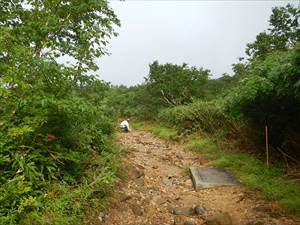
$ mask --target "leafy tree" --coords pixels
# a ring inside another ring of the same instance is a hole
[[[263,131],[262,127],[267,123],[270,129],[270,142],[273,147],[277,148],[279,147],[291,152],[295,156],[300,156],[298,150],[299,144],[300,122],[299,118],[300,110],[300,47],[298,43],[294,48],[287,51],[279,52],[274,52],[270,54],[263,60],[257,60],[252,63],[250,71],[247,77],[241,80],[239,84],[235,87],[227,97],[227,106],[234,115],[241,115],[259,130]]]
[[[240,62],[238,63],[232,64],[232,69],[234,73],[234,76],[233,77],[235,81],[237,81],[245,77],[249,72],[249,64],[248,64],[245,62]]]
[[[210,100],[215,99],[220,96],[222,95],[234,84],[235,78],[225,73],[220,78],[214,79],[209,79],[206,83],[203,88],[204,97],[206,100]]]
[[[300,32],[298,19],[300,15],[300,9],[289,4],[285,7],[276,7],[272,9],[272,14],[269,21],[270,28],[266,31],[262,32],[257,35],[255,42],[248,44],[246,50],[247,55],[249,56],[251,60],[255,59],[256,57],[265,58],[267,54],[275,50],[286,50],[294,46],[300,39]]]
[[[46,195],[47,188],[54,179],[69,185],[87,182],[84,178],[85,172],[91,162],[93,153],[103,154],[108,151],[107,138],[112,132],[112,124],[101,103],[109,86],[87,74],[88,70],[96,70],[94,58],[105,54],[105,46],[109,37],[114,35],[113,26],[120,23],[106,1],[48,0],[21,0],[7,1],[0,1],[0,186],[0,224],[22,224],[43,223],[38,218],[46,207],[45,203],[50,201]],[[74,59],[74,65],[67,66],[57,63],[60,55],[67,55]],[[36,216],[32,220],[33,211]],[[67,222],[63,224],[75,224]]]
[[[23,0],[7,1],[5,0],[0,2],[0,18],[1,30],[9,33],[14,45],[18,44],[25,47],[29,47],[31,52],[38,56],[42,56],[50,58],[55,58],[61,55],[67,55],[71,57],[76,61],[76,65],[82,69],[96,69],[97,67],[93,61],[93,57],[98,57],[106,53],[105,46],[109,37],[116,34],[113,30],[113,25],[119,25],[119,21],[114,13],[105,0],[92,1],[88,0],[83,1],[77,0]],[[10,56],[10,51],[1,52],[8,57]]]
[[[150,94],[159,98],[162,104],[171,106],[189,103],[195,98],[203,97],[203,92],[202,88],[207,81],[210,75],[210,71],[202,68],[198,69],[194,67],[189,68],[186,63],[181,66],[169,63],[161,65],[156,61],[150,65],[150,69],[148,77],[146,79],[146,84]]]

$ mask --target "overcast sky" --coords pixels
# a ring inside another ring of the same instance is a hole
[[[246,44],[255,40],[255,36],[260,32],[267,29],[272,7],[277,6],[285,5],[289,2],[293,2],[296,6],[298,1],[200,1],[189,1],[185,0],[179,1],[167,1],[155,0],[151,1],[143,0],[133,0],[129,1],[111,1],[111,5],[121,22],[122,26],[116,30],[120,35],[113,38],[107,48],[111,55],[103,57],[96,61],[100,68],[99,74],[101,79],[108,81],[115,85],[134,85],[143,82],[144,78],[149,73],[148,65],[156,59],[161,63],[167,63],[167,62],[179,64],[186,63],[190,66],[203,67],[211,70],[214,78],[220,77],[224,73],[231,73],[231,64],[236,63],[238,57],[244,56]]]

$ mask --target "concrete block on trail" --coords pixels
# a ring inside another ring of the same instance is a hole
[[[229,173],[224,170],[215,168],[190,167],[190,170],[193,183],[196,190],[221,186],[234,186],[239,185],[239,182]]]

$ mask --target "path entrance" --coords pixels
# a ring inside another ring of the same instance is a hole
[[[204,224],[212,216],[224,216],[223,221],[229,215],[232,225],[252,224],[295,225],[300,223],[295,221],[292,221],[277,213],[276,206],[261,200],[245,187],[241,186],[229,186],[205,189],[195,191],[190,177],[189,167],[210,167],[209,162],[204,159],[197,153],[188,150],[184,150],[181,146],[167,144],[156,138],[150,133],[139,131],[132,132],[119,134],[119,139],[121,144],[128,147],[123,159],[123,175],[119,183],[118,190],[113,198],[108,212],[101,212],[99,215],[99,224],[112,225],[177,225],[190,224],[199,225]]]

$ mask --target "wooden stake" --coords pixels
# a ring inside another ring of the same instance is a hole
[[[268,168],[269,166],[269,150],[268,135],[268,127],[266,123],[265,128],[265,137],[266,151],[266,161]]]

